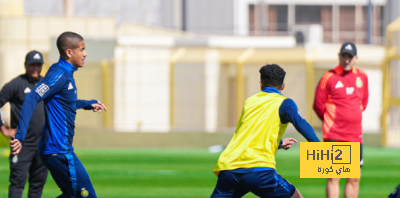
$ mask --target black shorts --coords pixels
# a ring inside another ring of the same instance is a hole
[[[360,142],[360,167],[364,166],[363,165],[363,151],[362,153],[363,149],[363,146]],[[329,139],[325,142],[342,142],[344,141],[340,141]]]

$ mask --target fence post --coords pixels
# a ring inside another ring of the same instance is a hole
[[[112,108],[112,103],[110,99],[113,95],[110,90],[111,83],[110,76],[110,65],[109,61],[105,60],[102,60],[100,64],[101,64],[102,70],[102,100],[101,102],[107,106],[110,111]],[[105,113],[105,112],[101,115],[103,115],[103,127],[113,127],[112,117],[112,113],[111,112]]]
[[[382,77],[383,75],[382,82],[382,107],[381,124],[381,128],[382,132],[381,137],[381,146],[385,147],[387,144],[387,115],[389,110],[390,104],[390,90],[389,85],[390,87],[390,81],[389,66],[390,60],[388,56],[386,56],[384,61],[382,65]]]
[[[313,60],[312,59],[306,59],[306,77],[307,97],[306,95],[307,103],[307,113],[306,117],[308,122],[312,124],[313,124],[313,103],[314,99],[313,97],[314,91],[313,87],[314,85],[314,81]]]
[[[249,59],[250,56],[254,54],[256,50],[251,48],[249,48],[239,55],[236,62],[237,66],[237,84],[236,89],[237,87],[236,94],[236,98],[237,96],[236,103],[236,114],[237,120],[239,120],[241,115],[242,108],[244,101],[244,78],[243,69],[245,61]]]
[[[174,76],[175,78],[174,71],[174,66],[177,61],[184,55],[186,54],[186,48],[179,48],[176,52],[171,55],[169,64],[169,68],[170,88],[170,130],[174,129],[173,128],[174,122],[174,93],[175,95],[174,88]]]

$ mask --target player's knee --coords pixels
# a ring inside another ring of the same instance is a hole
[[[341,178],[328,178],[328,183],[339,183],[340,179]]]
[[[358,185],[360,181],[360,178],[348,178],[347,181],[348,182],[355,185]]]
[[[13,186],[19,188],[24,188],[24,187],[26,183],[26,178],[20,177],[22,178],[10,178],[10,180],[9,180],[11,184],[11,186]]]
[[[11,182],[10,186],[15,187],[13,188],[24,189],[25,185],[25,182],[21,181],[19,182]]]

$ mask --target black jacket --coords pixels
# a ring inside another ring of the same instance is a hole
[[[0,109],[5,103],[10,102],[11,108],[11,128],[17,128],[20,117],[20,112],[26,95],[30,93],[38,82],[43,79],[42,75],[38,80],[34,80],[30,78],[25,74],[23,74],[15,78],[8,83],[4,85],[0,92]],[[43,127],[45,123],[45,114],[43,101],[37,104],[37,105],[30,121],[28,131],[25,140],[24,146],[31,147],[37,147],[38,143],[40,139]],[[0,116],[0,126],[4,125],[1,118],[1,113]]]

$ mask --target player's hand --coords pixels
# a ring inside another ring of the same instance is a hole
[[[14,139],[10,141],[10,147],[12,151],[12,154],[15,155],[19,154],[22,148],[22,145],[18,139]]]
[[[106,111],[107,111],[107,107],[102,103],[99,101],[97,101],[97,103],[92,104],[93,110],[95,112],[99,112],[99,113],[104,109]]]
[[[283,138],[282,140],[282,144],[280,148],[282,148],[286,150],[288,150],[293,144],[298,142],[296,139],[292,138]]]
[[[5,137],[7,137],[14,138],[16,133],[16,129],[11,129],[7,127],[4,125],[3,126],[2,125],[0,129],[2,133]]]

